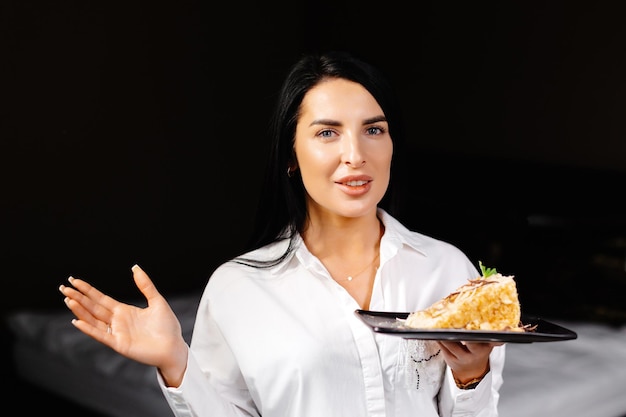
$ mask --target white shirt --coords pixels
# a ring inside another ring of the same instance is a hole
[[[221,265],[210,278],[200,301],[190,347],[187,368],[181,385],[177,388],[165,387],[162,378],[158,376],[162,391],[176,416],[351,417],[497,416],[498,389],[501,385],[504,360],[504,346],[495,347],[490,356],[490,371],[475,390],[460,390],[455,386],[451,373],[434,342],[407,340],[397,336],[375,333],[358,318],[354,311],[360,307],[342,286],[334,281],[321,262],[309,252],[302,240],[298,239],[298,249],[284,262],[272,268],[254,268],[230,262]],[[376,274],[370,305],[371,310],[401,312],[409,312],[425,308],[480,274],[468,258],[457,248],[447,243],[410,231],[383,210],[378,211],[386,229],[380,244],[380,266]],[[264,259],[284,252],[286,241],[259,249],[249,254],[256,259]]]

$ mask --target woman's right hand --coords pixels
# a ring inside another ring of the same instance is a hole
[[[180,386],[186,368],[188,347],[183,337],[179,321],[164,297],[160,294],[148,276],[139,266],[135,264],[132,268],[135,283],[147,301],[147,307],[143,308],[120,302],[106,295],[83,280],[70,277],[69,281],[72,287],[61,285],[59,290],[65,297],[64,302],[77,318],[71,322],[74,326],[84,333],[130,359],[158,368],[167,386]]]

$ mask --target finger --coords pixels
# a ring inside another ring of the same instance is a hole
[[[62,285],[58,288],[66,297],[65,303],[79,319],[85,320],[94,325],[96,324],[94,320],[98,320],[106,323],[110,322],[112,313],[110,308],[105,307],[102,303],[110,303],[112,308],[116,302],[112,299],[103,294],[83,281],[71,278],[67,279],[79,289],[87,289],[92,295],[100,298],[91,298],[80,291],[74,288]]]
[[[111,347],[114,341],[114,338],[109,326],[107,326],[103,329],[98,326],[94,326],[88,322],[83,320],[77,319],[73,319],[72,322],[73,325],[82,332],[91,337],[97,341]]]
[[[93,317],[91,313],[86,309],[77,300],[73,299],[71,295],[67,295],[63,300],[67,307],[73,312],[75,316],[85,320],[89,317]],[[63,294],[67,293],[69,294],[71,289],[69,289],[63,285],[58,288]]]
[[[450,349],[451,343],[439,341],[438,344],[441,351],[443,355],[443,357],[452,360],[456,360],[458,359],[458,355],[456,354]]]
[[[66,305],[79,320],[84,321],[97,328],[101,330],[105,330],[109,327],[110,319],[104,318],[97,318],[87,309],[79,302],[69,297],[65,297],[64,301]]]
[[[442,341],[441,340],[440,345],[447,353],[456,357],[468,351],[466,347],[462,342],[456,342]]]
[[[91,301],[96,305],[100,305],[103,306],[109,310],[113,310],[113,309],[118,303],[118,301],[108,296],[97,289],[85,281],[74,277],[69,277],[68,280],[72,286],[78,290],[85,297]]]
[[[490,352],[493,348],[493,347],[498,345],[500,343],[492,342],[466,342],[464,344],[467,349],[470,353],[477,353]]]
[[[137,287],[144,296],[149,303],[156,298],[162,298],[161,294],[159,293],[154,284],[147,274],[139,265],[135,264],[131,269],[133,273],[134,280]]]

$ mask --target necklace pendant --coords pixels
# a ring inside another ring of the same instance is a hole
[[[353,277],[352,276],[348,276],[347,279],[347,281],[352,281]]]

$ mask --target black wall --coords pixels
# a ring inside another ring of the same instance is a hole
[[[390,75],[404,103],[415,166],[409,174],[413,185],[407,208],[415,213],[408,225],[459,244],[474,260],[492,260],[498,268],[521,277],[537,274],[537,262],[545,270],[576,269],[562,240],[600,243],[576,246],[575,260],[592,259],[607,240],[623,238],[623,180],[626,175],[626,83],[625,24],[614,2],[457,2],[385,3],[371,6],[360,2],[294,2],[289,6],[227,4],[193,1],[165,3],[7,0],[0,5],[2,52],[1,174],[2,182],[2,265],[6,292],[3,311],[26,307],[63,308],[57,287],[71,274],[85,278],[112,295],[123,298],[136,296],[129,269],[136,262],[143,266],[166,295],[202,288],[212,269],[241,249],[252,220],[266,153],[264,138],[273,97],[287,68],[302,51],[332,48],[350,48],[380,66]],[[529,215],[545,215],[573,220],[555,234],[552,245],[539,251],[537,242],[546,243],[545,228],[528,225]],[[562,276],[546,287],[526,284],[524,297],[536,303],[559,292]],[[615,286],[624,284],[619,265],[609,272]],[[621,257],[622,243],[609,249]]]

